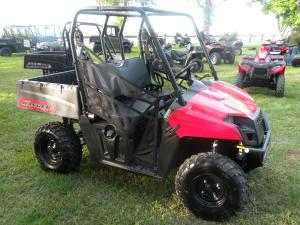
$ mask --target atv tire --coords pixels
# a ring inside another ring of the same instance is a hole
[[[239,56],[242,55],[242,48],[236,48],[234,51],[235,56]]]
[[[276,83],[275,96],[280,97],[284,97],[285,81],[285,76],[283,75],[278,75],[277,80],[276,78]]]
[[[10,48],[8,47],[4,47],[0,49],[0,56],[7,57],[11,57],[12,56],[12,52]]]
[[[221,62],[221,54],[218,52],[214,52],[210,54],[210,59],[213,65],[219,65]]]
[[[292,61],[292,66],[295,67],[300,67],[300,59],[298,56],[296,59],[295,57]]]
[[[124,52],[127,53],[131,53],[131,47],[128,45],[124,45],[123,49],[124,47]]]
[[[212,220],[222,220],[234,215],[245,207],[249,196],[249,189],[247,179],[245,174],[239,165],[238,165],[228,157],[213,153],[200,153],[189,158],[180,166],[175,179],[175,188],[177,194],[187,208],[195,215],[202,218]]]
[[[82,157],[82,147],[80,141],[73,128],[64,126],[61,122],[51,122],[40,127],[37,131],[35,137],[34,146],[36,157],[42,169],[46,171],[50,171],[62,173],[67,173],[75,171],[79,167]]]
[[[100,55],[104,52],[102,52],[102,48],[101,44],[95,43],[93,47],[93,53],[99,55]]]
[[[239,73],[237,76],[236,81],[235,87],[236,86],[242,89],[245,87],[244,83],[243,79],[244,81],[244,74]]]
[[[235,61],[235,55],[233,54],[231,54],[225,57],[224,58],[224,63],[227,64],[233,64]]]
[[[191,59],[188,64],[189,65],[193,63],[197,64],[196,65],[192,67],[191,68],[191,72],[195,73],[199,73],[203,72],[204,68],[204,64],[203,63],[200,59],[196,58],[192,59]]]

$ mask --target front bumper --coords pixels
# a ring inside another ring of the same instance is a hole
[[[265,129],[263,141],[260,147],[257,147],[247,146],[248,150],[249,148],[249,153],[247,154],[255,155],[258,160],[258,166],[262,166],[265,164],[270,147],[271,127],[270,129],[269,121],[268,117],[266,113],[263,113],[263,121]]]

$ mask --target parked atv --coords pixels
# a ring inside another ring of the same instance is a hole
[[[220,64],[223,58],[224,63],[227,64],[233,64],[235,61],[235,55],[234,48],[231,47],[233,46],[225,46],[217,42],[213,42],[215,43],[207,43],[206,45],[206,49],[207,47],[210,57],[210,58],[213,64],[216,65]]]
[[[286,63],[287,63],[287,59],[288,55],[287,54],[288,50],[288,46],[284,39],[275,41],[269,39],[266,44],[265,42],[262,46],[264,49],[268,51],[270,55],[281,55],[283,56]]]
[[[178,32],[177,32],[174,38],[176,46],[177,45],[179,46],[177,47],[183,48],[181,47],[186,47],[190,42],[191,44],[191,39],[187,34],[183,36],[184,35],[182,35]]]
[[[233,64],[235,61],[235,55],[234,48],[231,46],[225,46],[220,43],[210,36],[204,35],[204,37],[206,48],[210,56],[211,62],[215,65],[221,64],[223,58],[224,63],[227,64]]]
[[[163,47],[165,53],[169,62],[170,66],[172,67],[175,65],[179,65],[185,67],[191,64],[195,65],[191,68],[191,72],[195,73],[198,72],[202,72],[204,68],[203,61],[202,63],[203,52],[200,50],[196,48],[190,43],[187,46],[186,51],[180,51],[174,50],[172,49],[172,45],[168,44]]]
[[[187,14],[173,12],[144,7],[98,7],[79,10],[76,15],[72,26],[70,38],[74,70],[17,81],[17,104],[19,108],[41,112],[62,117],[61,122],[49,122],[38,129],[35,136],[34,149],[38,161],[43,170],[64,173],[74,172],[79,166],[82,156],[82,145],[86,144],[93,162],[161,179],[166,178],[172,168],[178,169],[175,181],[176,193],[188,209],[196,215],[209,219],[223,219],[234,215],[245,207],[250,192],[245,172],[252,170],[264,164],[269,149],[271,132],[267,116],[247,93],[227,83],[218,81],[218,76],[211,62],[198,29],[194,26],[197,38],[204,51],[211,73],[194,80],[191,69],[193,64],[187,66],[177,73],[173,72],[147,15],[178,17],[188,18],[195,25],[195,21]],[[146,28],[150,37],[149,41],[143,43],[139,40],[140,57],[126,59],[123,53],[121,59],[109,61],[117,57],[109,51],[103,36],[103,55],[106,60],[101,63],[95,62],[93,57],[86,57],[77,51],[80,45],[84,50],[86,46],[76,44],[78,18],[88,18],[84,15],[93,15],[92,19],[103,22],[106,28],[110,16],[119,15],[123,28],[129,16],[141,16],[141,23],[138,37],[141,41],[141,29]],[[162,64],[163,72],[156,70],[154,66],[158,62]],[[157,57],[148,57],[151,48]],[[204,80],[210,74],[215,80]]]
[[[278,97],[284,97],[285,80],[285,76],[284,76],[286,65],[284,58],[284,56],[278,54],[278,55],[271,54],[270,48],[262,47],[255,56],[251,55],[244,56],[238,67],[239,72],[237,76],[236,85],[237,87],[242,88],[253,86],[262,87],[268,87],[275,90],[275,95]]]
[[[232,48],[236,56],[238,55],[242,55],[242,48],[243,44],[242,40],[238,39],[237,37],[237,33],[234,33],[230,35],[226,34],[222,36],[219,40],[224,46],[228,46]]]

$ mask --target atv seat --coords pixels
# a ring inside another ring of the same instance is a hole
[[[187,55],[185,54],[187,53],[180,51],[173,50],[172,49],[171,54],[174,58],[181,58]]]
[[[148,115],[154,112],[155,107],[154,105],[158,99],[144,91],[144,88],[150,84],[150,75],[144,61],[140,58],[133,58],[124,61],[119,67],[112,63],[97,64],[87,61],[83,61],[81,62],[85,76],[85,82],[87,95],[87,102],[89,111],[95,114],[113,124],[119,129],[130,133],[134,132],[134,128],[143,120],[145,120],[144,113]]]

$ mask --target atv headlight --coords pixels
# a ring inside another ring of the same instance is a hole
[[[223,120],[228,123],[235,124],[234,117],[232,116],[228,116]]]
[[[274,72],[275,71],[279,70],[279,69],[283,66],[279,65],[277,65],[272,68]]]
[[[274,74],[279,73],[281,73],[284,68],[284,65],[276,65],[272,67],[271,70]]]
[[[275,67],[274,65],[273,70],[277,70],[280,69],[281,66],[279,65],[276,66]]]
[[[241,64],[242,69],[246,71],[246,72],[252,69],[252,67],[248,64]]]

